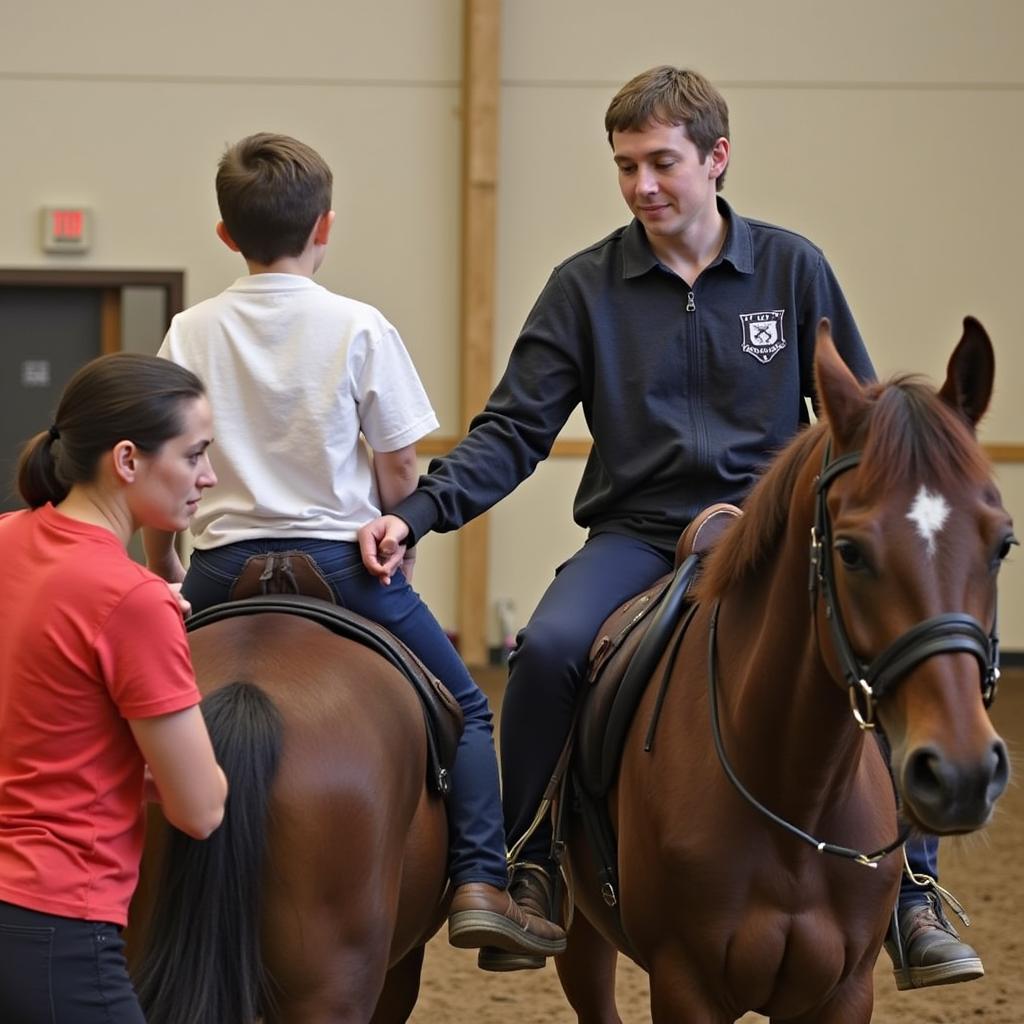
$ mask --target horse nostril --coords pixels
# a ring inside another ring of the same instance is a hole
[[[994,803],[1004,791],[1008,783],[1010,772],[1008,754],[1005,743],[1000,739],[994,741],[991,755],[992,767],[989,784],[986,791],[986,798],[990,803]]]
[[[921,747],[909,758],[904,777],[904,781],[907,792],[918,802],[933,806],[941,805],[949,791],[948,768],[945,761],[934,747]]]
[[[949,761],[936,746],[922,746],[907,757],[903,774],[904,796],[929,818],[935,816],[948,825],[987,818],[993,805],[1006,788],[1009,777],[1009,758],[1004,742],[996,737],[987,752],[970,767],[960,767]]]

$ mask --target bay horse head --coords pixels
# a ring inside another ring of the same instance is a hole
[[[820,650],[832,676],[848,686],[854,714],[861,726],[881,725],[891,751],[890,763],[904,816],[910,824],[936,834],[967,832],[986,824],[1009,778],[1008,755],[987,714],[998,680],[997,574],[1016,538],[974,430],[990,404],[994,375],[993,345],[979,322],[967,317],[961,339],[949,360],[945,384],[937,391],[911,376],[898,378],[885,385],[861,386],[836,353],[827,320],[819,325],[815,363],[817,387],[829,434],[816,487],[817,505],[811,552],[811,593]]]

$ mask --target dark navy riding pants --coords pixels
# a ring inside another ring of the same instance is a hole
[[[938,839],[933,836],[924,836],[907,841],[905,845],[907,861],[911,869],[915,874],[928,876],[934,879],[938,879]],[[905,905],[925,902],[930,888],[916,884],[904,873],[902,877],[899,900],[900,905]]]
[[[450,826],[450,872],[454,885],[476,881],[504,887],[507,877],[497,766],[493,743],[492,714],[485,695],[475,683],[444,631],[400,570],[385,587],[364,569],[357,544],[304,539],[266,540],[240,542],[193,553],[182,591],[196,612],[225,601],[246,560],[252,555],[285,550],[304,550],[314,559],[334,591],[339,604],[384,626],[406,644],[444,684],[462,707],[465,723],[454,766],[448,803]]]
[[[10,1024],[146,1024],[128,974],[120,928],[112,924],[60,917],[0,901],[0,1021]]]
[[[506,835],[510,846],[527,832],[570,730],[578,692],[587,668],[589,651],[600,626],[613,610],[672,569],[669,558],[643,542],[614,533],[594,536],[559,569],[518,639],[509,662],[509,677],[501,715],[501,751]],[[524,846],[520,859],[543,863],[548,860],[551,841],[551,823],[546,819]]]

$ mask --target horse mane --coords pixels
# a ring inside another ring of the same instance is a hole
[[[965,418],[946,402],[931,385],[918,376],[902,375],[864,389],[868,403],[862,422],[854,425],[856,436],[863,437],[861,462],[857,470],[859,488],[874,494],[913,479],[926,480],[947,492],[955,492],[965,479],[976,481],[990,475],[990,465]],[[713,600],[760,568],[778,547],[786,527],[796,481],[808,457],[829,427],[823,421],[800,432],[774,459],[752,489],[743,507],[744,512],[709,556],[697,586],[697,600]]]
[[[777,548],[786,525],[793,490],[807,458],[825,431],[825,424],[819,423],[802,430],[790,444],[783,448],[757,481],[743,505],[743,515],[732,523],[722,541],[713,548],[706,561],[697,584],[696,597],[698,602],[713,599],[761,566]]]

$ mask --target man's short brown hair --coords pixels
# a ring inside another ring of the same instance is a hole
[[[610,144],[614,131],[638,131],[653,123],[684,126],[689,137],[703,157],[707,159],[719,137],[729,139],[728,107],[720,92],[702,75],[695,71],[663,65],[644,71],[626,83],[612,99],[605,116],[605,125]],[[721,190],[725,176],[724,170],[716,182],[716,189]]]
[[[217,198],[222,220],[229,234],[245,258],[264,265],[270,264],[281,258],[300,255],[318,219],[331,209],[332,172],[321,156],[310,147],[286,135],[260,133],[246,137],[228,148],[220,160],[216,177]]]

